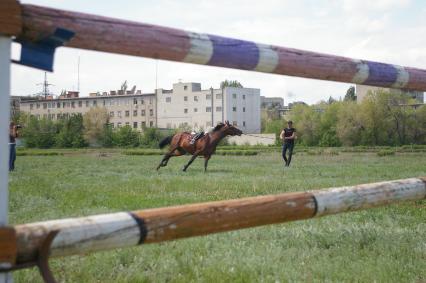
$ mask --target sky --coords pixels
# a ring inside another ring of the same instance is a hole
[[[426,1],[420,0],[320,0],[264,0],[260,1],[240,0],[227,1],[187,0],[178,1],[168,0],[124,0],[120,1],[92,0],[20,0],[24,3],[82,12],[205,33],[318,52],[420,68],[426,68]],[[153,93],[157,83],[158,88],[172,89],[172,84],[180,80],[184,82],[201,82],[203,90],[211,87],[219,88],[220,82],[226,79],[240,81],[244,87],[259,88],[262,95],[272,97],[283,97],[286,104],[296,101],[304,101],[310,104],[332,97],[336,99],[344,96],[350,84],[331,82],[198,65],[179,63],[69,48],[58,48],[55,55],[54,72],[47,74],[51,92],[58,94],[64,89],[69,90],[77,90],[77,64],[80,57],[80,86],[81,96],[86,96],[91,92],[119,89],[121,85],[126,79],[130,88],[135,85],[145,93]],[[41,91],[44,75],[42,71],[18,65],[12,65],[12,95],[28,95]],[[20,46],[14,43],[12,50],[12,58],[19,58]],[[156,64],[158,73],[156,78]]]

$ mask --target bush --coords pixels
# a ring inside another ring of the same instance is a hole
[[[381,157],[386,156],[395,155],[395,151],[393,150],[381,150],[377,152],[377,155]]]
[[[140,143],[140,133],[129,126],[125,126],[118,129],[118,130],[113,133],[113,143],[115,146],[128,147],[137,147]]]

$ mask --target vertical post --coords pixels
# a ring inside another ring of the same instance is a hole
[[[10,71],[11,49],[11,41],[10,37],[0,36],[0,226],[6,226],[8,221],[8,180],[9,168],[8,164],[9,162],[9,149],[8,140],[10,108]],[[12,278],[11,273],[0,273],[0,283],[8,283],[12,282]]]
[[[215,126],[214,119],[214,107],[213,92],[213,88],[212,86],[210,90],[211,98],[211,127],[214,127]]]

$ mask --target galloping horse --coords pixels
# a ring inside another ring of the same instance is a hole
[[[186,132],[178,133],[172,136],[169,136],[160,141],[159,145],[160,149],[164,147],[168,144],[170,144],[169,151],[164,156],[157,168],[158,171],[162,167],[167,166],[168,161],[171,157],[184,155],[186,153],[192,154],[192,156],[188,163],[183,168],[184,172],[198,156],[203,156],[205,160],[204,165],[205,172],[207,169],[208,162],[212,155],[215,151],[218,144],[223,138],[229,135],[233,136],[242,134],[242,131],[230,124],[227,120],[225,123],[220,123],[215,127],[211,133],[205,135],[199,139],[193,144],[189,144],[192,137],[190,133]]]

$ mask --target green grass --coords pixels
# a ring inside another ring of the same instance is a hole
[[[51,261],[53,272],[59,281],[74,282],[272,282],[374,282],[425,282],[426,275],[426,201],[417,201],[368,210],[303,221],[261,227],[164,243],[115,250]],[[10,176],[10,222],[14,224],[60,218],[200,202],[323,188],[426,175],[426,153],[397,153],[393,156],[378,157],[376,153],[350,153],[309,155],[304,153],[296,154],[291,168],[284,168],[279,153],[262,153],[256,156],[212,156],[207,175],[203,171],[203,159],[197,159],[185,174],[180,171],[190,156],[170,159],[169,166],[157,172],[153,170],[162,157],[151,156],[122,155],[119,151],[83,151],[80,155],[78,151],[62,156],[18,156],[16,170]],[[34,269],[15,272],[15,282],[41,282],[38,272]]]

